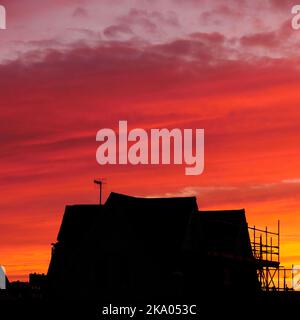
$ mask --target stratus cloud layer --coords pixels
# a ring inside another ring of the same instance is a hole
[[[108,177],[107,193],[112,190],[143,196],[164,195],[197,195],[200,209],[246,207],[249,221],[257,225],[272,224],[278,218],[282,219],[284,234],[284,261],[300,262],[298,229],[300,225],[299,210],[300,206],[299,191],[300,183],[299,152],[299,80],[297,40],[300,33],[291,30],[289,22],[291,5],[289,1],[266,1],[263,6],[257,1],[214,1],[212,6],[211,1],[46,1],[2,1],[9,13],[9,29],[0,35],[0,95],[1,121],[0,132],[2,139],[0,165],[1,210],[0,229],[0,262],[7,266],[10,277],[22,279],[31,271],[46,271],[50,250],[50,245],[55,239],[65,203],[96,202],[97,193],[91,182],[98,175]],[[128,120],[130,127],[206,128],[206,165],[204,174],[198,177],[186,177],[182,167],[172,166],[127,167],[117,166],[99,167],[95,160],[96,143],[95,134],[100,128],[109,127],[116,128],[120,119]]]

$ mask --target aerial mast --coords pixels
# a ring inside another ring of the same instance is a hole
[[[103,184],[104,184],[106,183],[102,180],[104,179],[100,179],[96,180],[95,178],[94,183],[95,184],[99,186],[99,190],[100,194],[99,195],[100,197],[99,202],[101,206],[102,204],[102,188]]]

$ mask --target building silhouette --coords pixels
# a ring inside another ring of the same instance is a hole
[[[256,260],[253,254],[244,210],[210,211],[199,211],[195,197],[169,198],[137,198],[112,192],[104,205],[77,205],[67,206],[57,238],[57,242],[53,244],[51,260],[48,271],[48,287],[50,296],[55,298],[100,299],[109,301],[116,300],[143,301],[154,299],[197,299],[202,292],[222,294],[232,292],[238,293],[259,291],[259,284],[256,267]]]

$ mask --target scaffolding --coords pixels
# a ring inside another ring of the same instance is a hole
[[[254,227],[248,227],[250,235],[252,251],[255,259],[256,267],[260,288],[265,291],[293,291],[293,268],[287,269],[280,265],[280,221],[278,221],[277,228],[277,232],[270,232],[266,226],[265,229],[261,229]]]

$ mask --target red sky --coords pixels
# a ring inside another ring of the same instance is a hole
[[[92,182],[95,177],[106,177],[105,196],[112,190],[138,196],[150,196],[197,195],[199,209],[214,209],[245,208],[249,223],[263,227],[267,225],[274,229],[279,218],[282,225],[282,262],[287,267],[294,263],[300,263],[300,150],[299,146],[300,136],[300,60],[298,56],[300,32],[290,29],[292,1],[220,1],[176,0],[111,0],[95,1],[21,0],[0,0],[7,10],[8,29],[0,32],[0,133],[1,137],[0,178],[0,263],[5,265],[10,279],[26,279],[29,272],[46,272],[50,256],[50,244],[55,241],[65,205],[75,203],[96,203],[98,193]],[[102,128],[116,128],[119,120],[128,120],[130,128],[205,128],[205,172],[199,176],[185,176],[183,166],[98,166],[95,157],[97,146],[95,139],[97,131]]]

